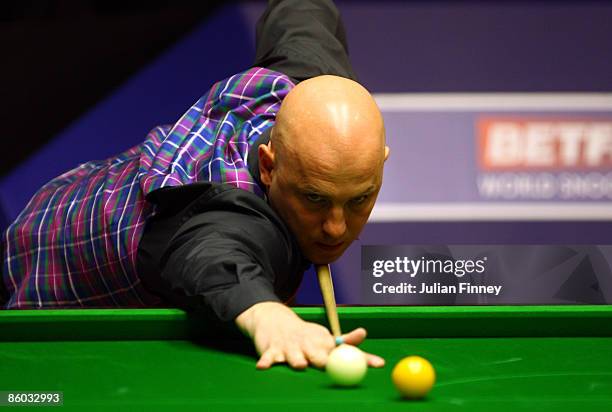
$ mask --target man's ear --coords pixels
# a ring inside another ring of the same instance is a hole
[[[387,146],[385,146],[384,155],[384,160],[386,161],[388,157],[390,152],[390,148]]]
[[[268,142],[268,144],[263,144],[259,145],[258,150],[259,165],[260,177],[261,181],[268,189],[272,182],[272,175],[274,170],[275,162],[275,158],[271,142]]]

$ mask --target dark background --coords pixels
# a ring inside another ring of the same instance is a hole
[[[3,62],[0,69],[2,94],[1,107],[3,154],[0,166],[0,176],[6,173],[96,103],[108,95],[119,85],[211,15],[222,2],[218,1],[191,2],[163,0],[139,1],[121,1],[88,0],[78,1],[56,0],[14,0],[2,2],[0,14],[0,48]]]
[[[373,92],[496,91],[578,91],[599,92],[612,90],[612,4],[607,1],[409,1],[341,1],[337,2],[346,22],[353,63],[363,83]],[[236,7],[244,3],[232,1],[181,1],[159,0],[144,1],[62,0],[3,1],[0,10],[0,47],[2,51],[1,80],[2,99],[0,105],[3,149],[0,178],[99,101],[110,95],[116,88],[197,27],[215,19],[219,8]],[[248,9],[252,15],[262,8],[265,2],[255,0]]]

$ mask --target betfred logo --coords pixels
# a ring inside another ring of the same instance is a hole
[[[612,121],[594,120],[583,120],[519,119],[483,118],[478,120],[478,161],[481,169],[491,171],[511,170],[518,171],[536,170],[595,169],[612,169]]]

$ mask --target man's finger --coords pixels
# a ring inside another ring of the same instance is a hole
[[[306,356],[311,365],[317,368],[321,369],[325,368],[329,354],[329,351],[323,350],[319,348],[309,348],[306,352]]]
[[[275,355],[269,351],[265,351],[261,356],[256,365],[256,368],[261,370],[268,369],[272,364],[274,359],[273,356]]]
[[[281,352],[280,354],[276,349],[269,349],[264,352],[256,364],[256,368],[261,370],[270,368],[274,363],[279,363],[285,360]]]
[[[286,356],[287,361],[290,366],[294,369],[298,369],[299,370],[304,369],[309,365],[304,355],[300,349],[296,347],[297,348],[291,348],[287,351]]]
[[[356,346],[362,343],[365,339],[367,335],[366,329],[362,328],[358,328],[348,333],[343,335],[343,339],[344,343],[345,343]]]
[[[280,351],[277,351],[275,356],[274,357],[274,363],[282,363],[286,362],[286,357],[283,352],[279,350]]]
[[[366,357],[367,361],[369,367],[375,368],[379,368],[384,367],[385,363],[385,360],[379,356],[368,353],[366,353]]]
[[[363,328],[358,328],[344,335],[343,336],[343,341],[348,344],[356,346],[362,343],[365,339],[367,335],[367,331]],[[385,364],[385,360],[377,355],[366,353],[365,354],[368,366],[375,368],[382,368]]]

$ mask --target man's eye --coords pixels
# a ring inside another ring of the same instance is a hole
[[[321,196],[316,194],[307,194],[306,197],[308,200],[309,201],[313,203],[319,203],[323,201],[325,199]]]
[[[352,203],[357,205],[361,204],[368,199],[368,195],[363,195],[356,198],[352,199]]]

